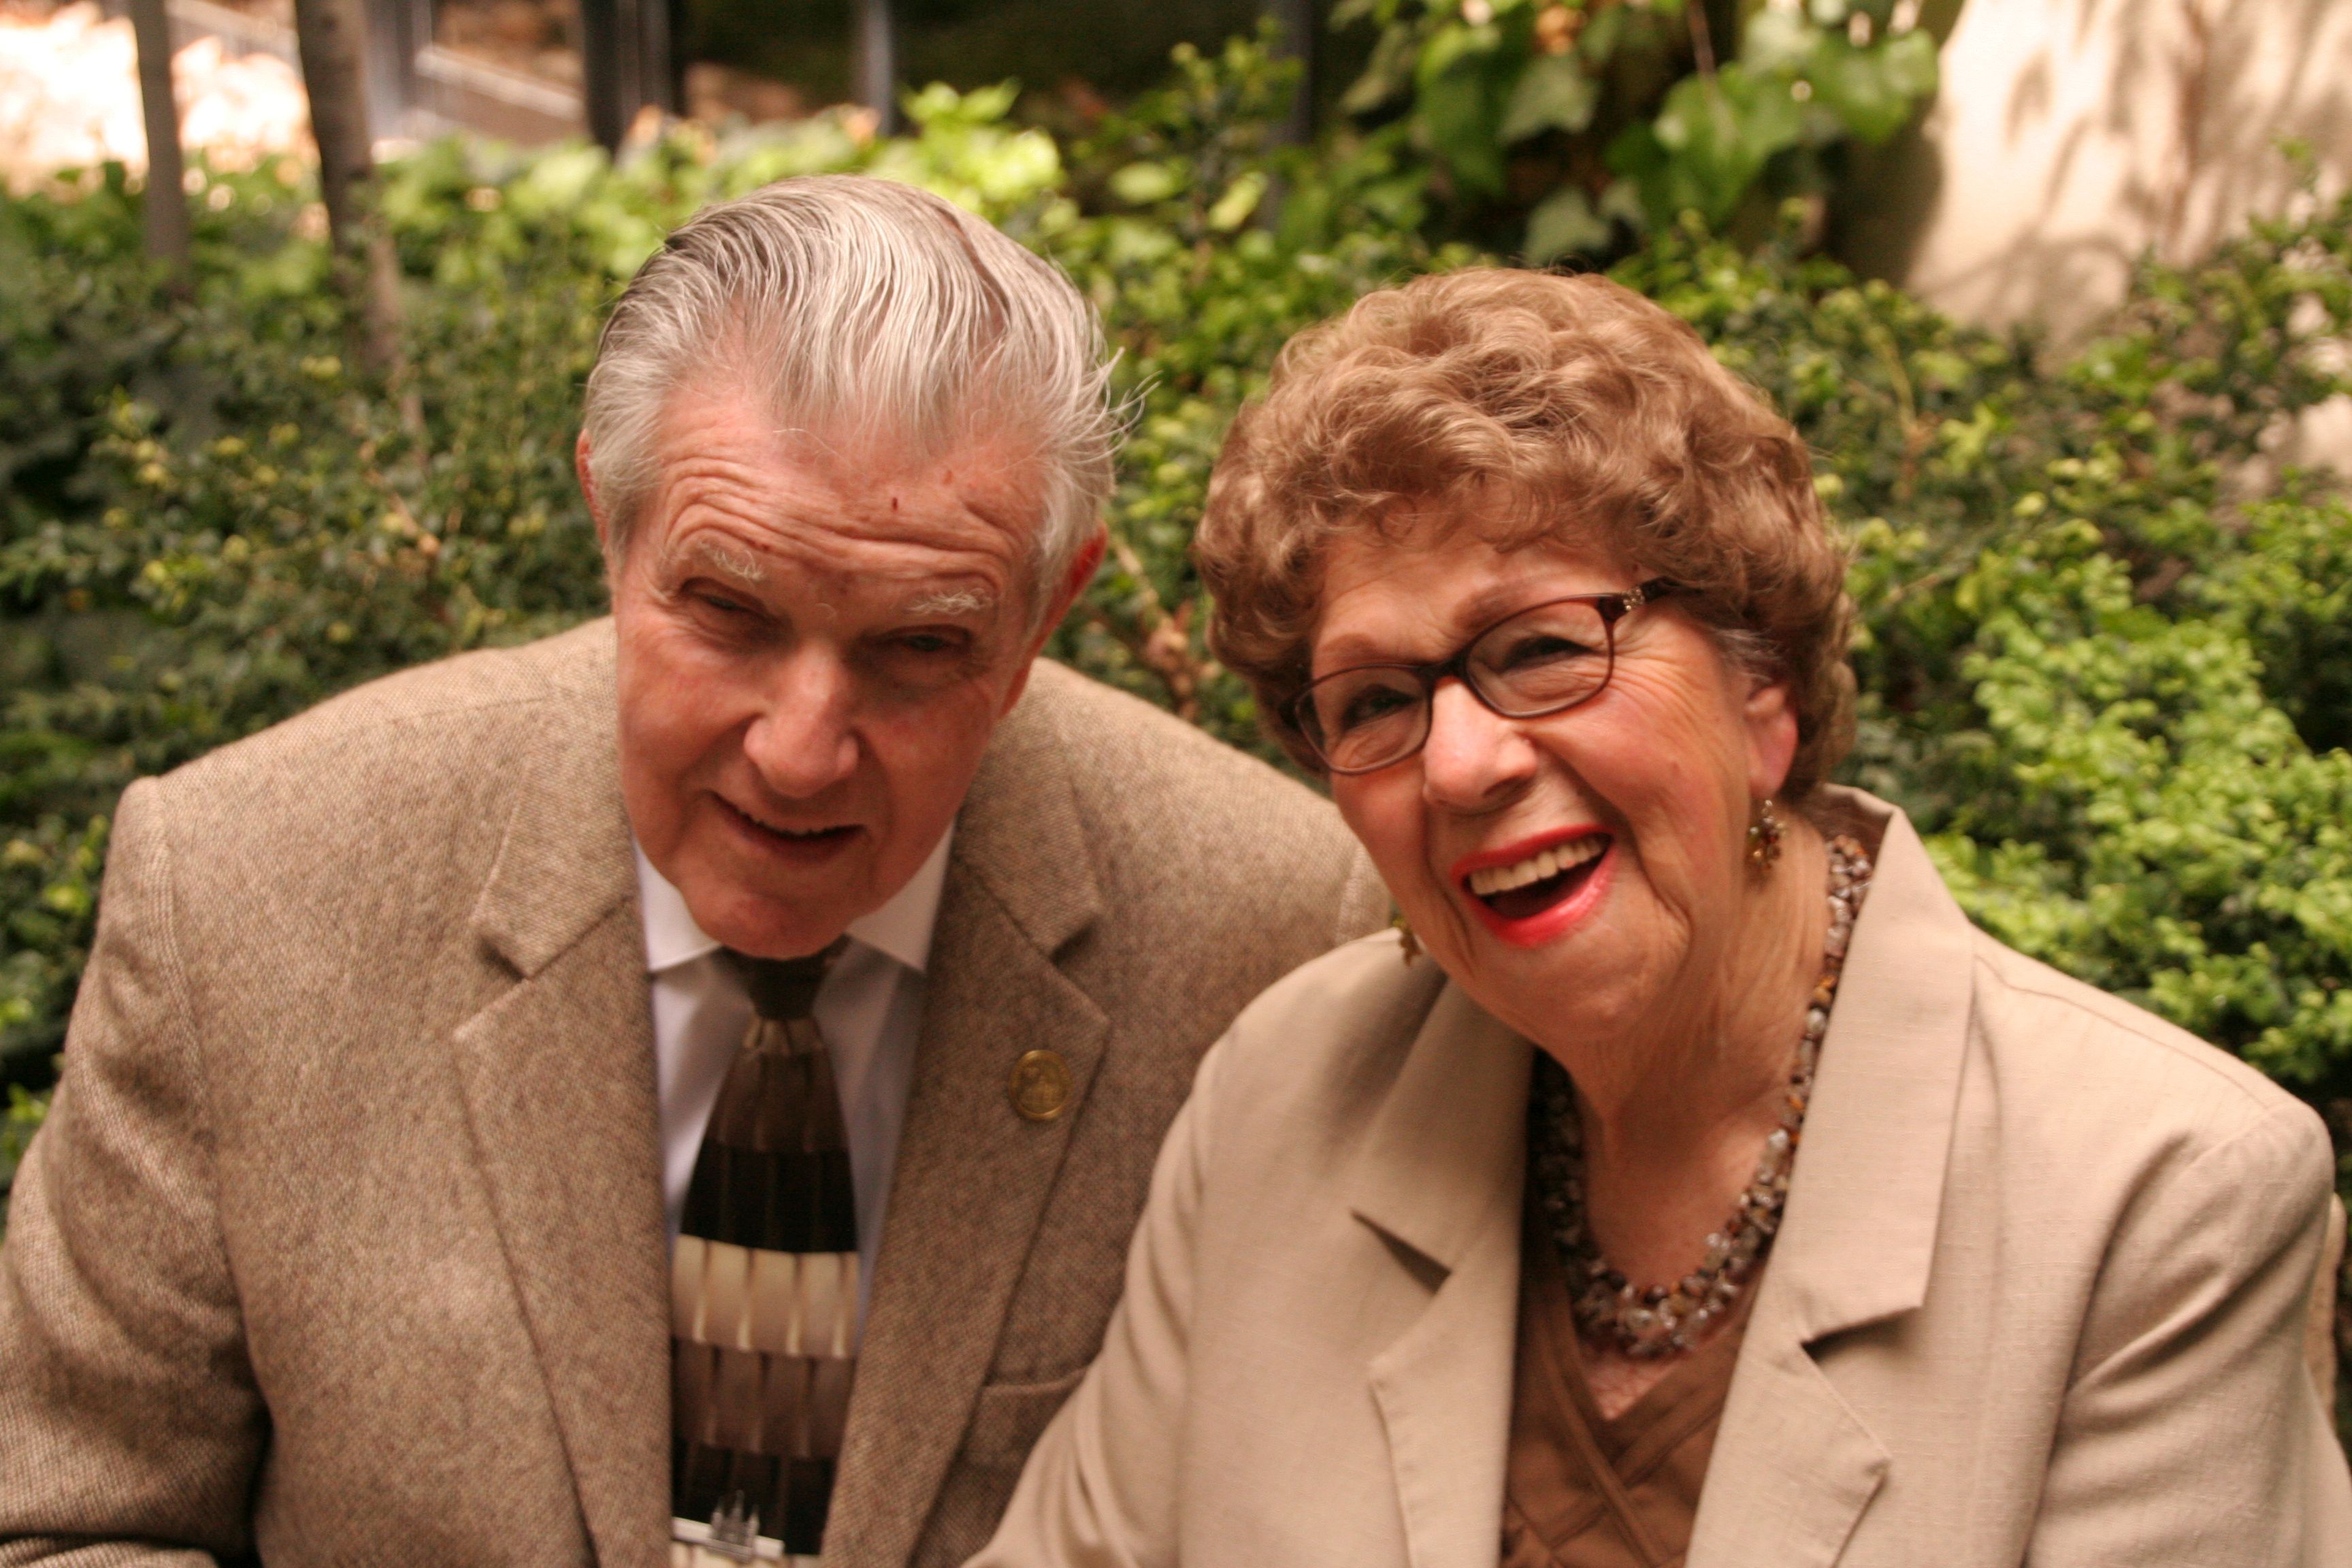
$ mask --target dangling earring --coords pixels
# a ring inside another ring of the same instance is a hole
[[[1780,856],[1785,827],[1770,796],[1758,803],[1754,817],[1747,830],[1747,857],[1752,870],[1759,875],[1769,875]]]
[[[1400,933],[1402,962],[1409,967],[1422,952],[1422,948],[1405,915],[1401,910],[1392,916],[1390,926]]]

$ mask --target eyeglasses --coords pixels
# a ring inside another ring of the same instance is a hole
[[[1652,579],[1627,592],[1569,596],[1518,611],[1488,627],[1447,658],[1425,665],[1372,664],[1339,670],[1315,680],[1287,703],[1286,716],[1334,774],[1349,775],[1376,772],[1416,754],[1429,738],[1434,689],[1446,678],[1457,679],[1486,708],[1507,720],[1545,717],[1591,700],[1606,688],[1613,673],[1615,626],[1630,612],[1681,590],[1666,579]]]

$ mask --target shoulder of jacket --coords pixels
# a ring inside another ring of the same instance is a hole
[[[2249,1064],[2143,1008],[2037,961],[1978,930],[1973,933],[1977,1035],[1997,1056],[2009,1055],[2020,1062],[2053,1059],[2063,1047],[2074,1091],[2088,1107],[2111,1101],[2096,1092],[2103,1083],[2137,1086],[2129,1102],[2167,1106],[2203,1125],[2209,1136],[2224,1136],[2270,1118],[2317,1120],[2308,1107]]]
[[[1384,930],[1347,942],[1294,969],[1252,1001],[1236,1018],[1223,1046],[1227,1078],[1267,1075],[1303,1082],[1320,1075],[1349,1075],[1382,1060],[1400,1065],[1446,984],[1446,974],[1424,955],[1407,962],[1398,932]]]
[[[571,706],[586,712],[609,713],[613,703],[614,637],[608,617],[514,647],[469,652],[386,675],[339,694],[302,713],[184,765],[157,782],[167,798],[275,789],[300,797],[320,786],[321,770],[366,775],[375,765],[426,776],[468,757],[512,749],[516,725],[531,723],[542,712]]]
[[[1039,659],[1018,721],[1051,730],[1072,785],[1092,822],[1165,843],[1173,838],[1216,849],[1228,863],[1255,867],[1296,858],[1324,865],[1355,845],[1330,802],[1306,785],[1174,715],[1053,661]]]

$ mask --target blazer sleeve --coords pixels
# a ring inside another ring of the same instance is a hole
[[[0,1258],[0,1563],[209,1563],[250,1553],[248,1505],[266,1428],[263,1407],[246,1358],[238,1303],[217,1221],[197,1026],[173,934],[173,864],[160,790],[144,782],[127,791],[118,809],[102,889],[97,938],[72,1012],[60,1089],[17,1174]]]
[[[1195,1247],[1224,1041],[1204,1056],[1192,1095],[1172,1124],[1158,1156],[1144,1212],[1129,1247],[1121,1300],[1111,1318],[1099,1355],[1034,1448],[997,1533],[966,1568],[1159,1568],[1177,1562],[1177,1474],[1187,1394],[1187,1361],[1197,1279]]]
[[[1394,910],[1392,898],[1366,851],[1350,838],[1348,873],[1343,882],[1339,910],[1330,944],[1336,948],[1390,925]]]
[[[2032,1568],[2116,1563],[2198,1564],[2220,1568],[2352,1568],[2352,1479],[2305,1360],[2305,1324],[2315,1270],[2327,1229],[2333,1163],[2325,1132],[2306,1107],[2286,1101],[2152,1184],[2126,1214],[2105,1258],[2059,1426],[2026,1562]]]

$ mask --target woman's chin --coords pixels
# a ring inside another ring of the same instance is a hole
[[[1511,909],[1505,900],[1466,896],[1471,915],[1480,926],[1504,943],[1518,949],[1538,949],[1563,941],[1588,926],[1599,912],[1612,883],[1620,848],[1613,842],[1576,883],[1561,889],[1559,896],[1531,910]]]

